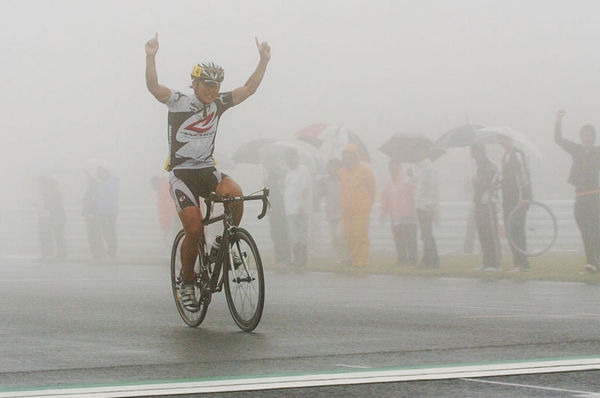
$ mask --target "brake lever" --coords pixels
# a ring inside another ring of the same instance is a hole
[[[217,195],[213,192],[211,192],[208,197],[204,199],[204,200],[206,207],[206,214],[203,220],[203,224],[206,225],[210,219],[211,217],[212,209],[214,201],[217,197]]]
[[[263,190],[262,206],[262,210],[258,217],[259,220],[263,218],[266,214],[267,210],[267,208],[271,209],[271,205],[268,199],[269,193],[269,188],[265,187]]]

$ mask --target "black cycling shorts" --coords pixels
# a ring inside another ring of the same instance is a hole
[[[210,193],[215,191],[218,184],[229,175],[219,172],[215,167],[209,167],[198,169],[176,169],[171,171],[169,178],[171,194],[176,204],[178,212],[186,207],[191,206],[199,207],[198,197],[207,197]]]

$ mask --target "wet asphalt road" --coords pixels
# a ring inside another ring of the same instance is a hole
[[[403,278],[394,276],[353,276],[324,273],[266,272],[267,297],[263,319],[255,333],[246,334],[239,331],[230,317],[223,294],[214,297],[206,319],[198,329],[187,328],[181,321],[173,303],[167,267],[122,264],[38,263],[32,260],[11,258],[0,260],[0,388],[101,384],[196,378],[315,372],[319,373],[361,369],[488,362],[511,360],[600,355],[600,286],[570,283],[529,282],[525,283],[492,280]],[[599,391],[597,371],[548,375],[519,376],[487,379],[517,384],[555,386],[557,391],[457,380],[352,386],[343,390],[329,387],[285,391],[287,396],[377,395],[466,396],[508,396],[522,396],[532,396],[532,392],[547,394],[534,396],[570,396],[567,391],[590,392]],[[278,396],[277,391],[231,395],[234,396]]]

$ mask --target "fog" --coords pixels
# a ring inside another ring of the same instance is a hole
[[[225,170],[238,180],[247,192],[260,188],[262,181],[258,168],[236,166],[226,160],[241,143],[258,137],[291,138],[294,132],[315,122],[341,123],[361,136],[371,151],[380,186],[384,181],[387,158],[376,149],[396,131],[421,132],[434,139],[453,127],[469,122],[492,126],[510,126],[529,136],[540,147],[544,158],[531,160],[535,195],[547,199],[570,199],[572,190],[566,183],[570,158],[551,140],[555,110],[566,109],[565,136],[572,139],[584,123],[599,124],[597,106],[600,102],[598,2],[592,1],[338,1],[84,1],[4,1],[0,2],[0,35],[2,87],[0,129],[2,136],[2,208],[5,215],[27,210],[35,194],[35,177],[41,173],[53,174],[62,188],[66,206],[76,214],[84,189],[85,160],[94,158],[107,160],[120,178],[121,206],[153,205],[149,178],[161,174],[167,152],[166,109],[147,92],[144,78],[145,62],[144,43],[158,31],[160,46],[156,61],[160,83],[172,88],[186,89],[192,65],[202,61],[215,61],[224,67],[226,77],[221,90],[231,90],[243,84],[259,62],[254,37],[270,42],[273,56],[262,84],[255,96],[223,115],[215,148]],[[455,184],[468,181],[469,162],[465,153],[456,150],[438,161],[445,182],[440,193],[442,202],[469,199]],[[4,234],[16,225],[4,222]]]

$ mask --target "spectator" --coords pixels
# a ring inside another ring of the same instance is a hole
[[[575,189],[574,216],[582,237],[587,263],[585,268],[589,272],[596,273],[599,269],[600,239],[600,193],[599,184],[600,162],[600,146],[594,145],[596,136],[596,129],[591,125],[585,125],[579,130],[580,144],[571,141],[563,138],[561,126],[562,120],[566,113],[563,111],[559,111],[556,118],[554,138],[556,143],[572,156],[572,164],[568,181]]]
[[[423,245],[423,256],[418,267],[427,268],[439,268],[439,259],[436,242],[433,233],[433,222],[438,210],[438,189],[437,172],[432,163],[428,147],[422,145],[415,148],[415,154],[418,161],[415,168],[416,186],[416,202],[417,216],[421,233],[421,237]]]
[[[475,250],[475,240],[476,230],[475,213],[474,204],[469,204],[468,211],[465,229],[465,234],[463,242],[463,254],[472,254]],[[471,177],[467,182],[465,189],[468,196],[472,198],[473,190],[473,182]]]
[[[408,264],[413,265],[417,264],[417,223],[415,203],[415,186],[407,172],[401,169],[401,164],[395,160],[391,160],[389,163],[390,180],[384,190],[381,201],[382,216],[389,216],[391,224],[392,232],[397,252],[397,265],[403,265]]]
[[[371,169],[367,164],[360,162],[358,147],[350,142],[345,148],[342,154],[342,166],[339,172],[341,185],[342,223],[349,257],[352,266],[363,267],[367,265],[369,254],[369,224],[371,208],[374,202],[375,190],[375,178]]]
[[[275,253],[275,262],[279,264],[289,264],[291,259],[290,244],[287,227],[285,207],[283,201],[284,182],[285,176],[274,170],[267,170],[267,177],[266,184],[269,188],[269,200],[271,207],[269,214],[269,224],[271,237],[273,244]]]
[[[104,253],[102,241],[98,211],[97,207],[98,187],[99,182],[96,177],[86,170],[86,188],[82,202],[82,215],[85,221],[87,236],[92,256],[92,258],[97,259],[103,257]]]
[[[284,204],[288,229],[292,252],[292,266],[305,266],[307,259],[308,225],[308,218],[311,212],[312,196],[312,187],[310,174],[306,166],[300,164],[300,159],[296,150],[292,149],[288,149],[285,154],[286,162],[289,170],[286,175],[284,185]]]
[[[157,205],[157,212],[159,225],[163,233],[165,244],[170,245],[173,236],[180,224],[176,209],[170,191],[168,179],[166,176],[153,176],[150,181],[151,184],[156,193]]]
[[[488,157],[485,151],[485,146],[471,146],[471,154],[476,163],[476,173],[473,180],[473,188],[474,217],[483,257],[483,265],[478,269],[488,271],[497,271],[500,267],[500,245],[497,230],[497,219],[495,201],[495,191],[494,184],[498,174],[498,169]]]
[[[513,218],[513,222],[509,225],[508,218],[516,207],[523,201],[531,201],[532,191],[530,177],[525,154],[519,149],[515,147],[512,137],[504,134],[498,134],[497,137],[498,142],[505,151],[502,160],[502,175],[500,183],[502,194],[504,224],[507,232],[511,237],[511,248],[514,267],[511,271],[529,271],[530,267],[527,256],[515,247],[512,242],[521,250],[526,249],[525,221],[526,210],[523,206]]]
[[[117,177],[111,174],[107,168],[103,166],[99,166],[97,172],[99,182],[98,186],[97,211],[102,239],[105,246],[105,252],[111,258],[115,258],[117,246],[116,229],[116,222],[118,211],[118,181]]]
[[[59,189],[57,181],[53,178],[49,176],[44,175],[39,178],[39,191],[41,202],[39,206],[38,226],[38,230],[41,249],[41,256],[43,259],[52,258],[63,261],[66,257],[65,231],[66,215],[64,208],[62,194]]]
[[[340,159],[335,158],[331,158],[327,165],[327,175],[323,177],[319,180],[319,189],[320,187],[319,197],[324,198],[325,218],[328,224],[328,230],[331,241],[331,247],[338,262],[342,262],[343,254],[342,234],[341,221],[342,217],[341,208],[341,183],[338,175],[341,165]]]

